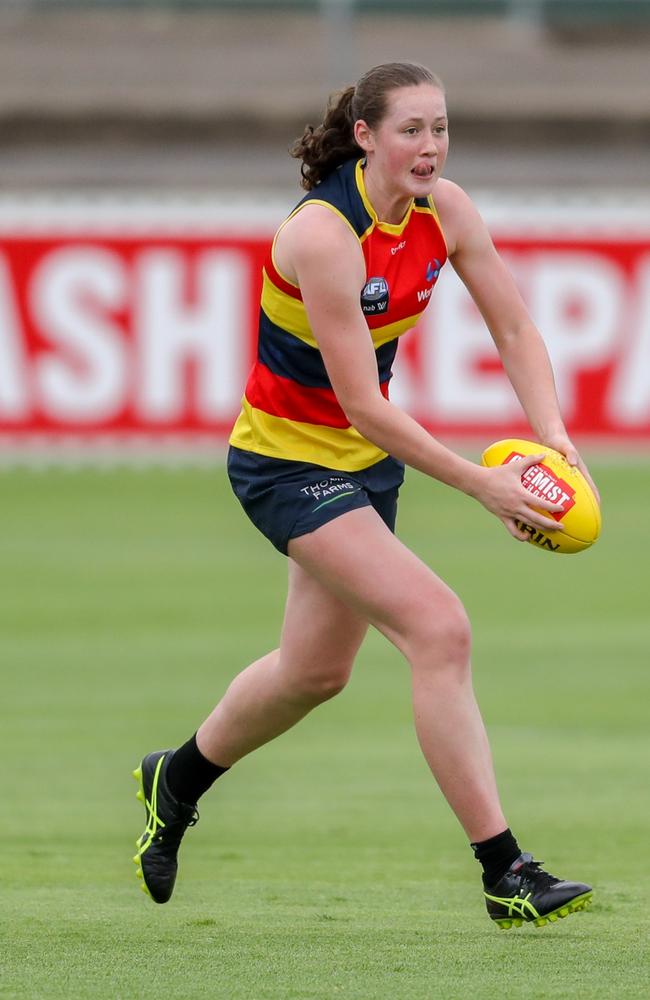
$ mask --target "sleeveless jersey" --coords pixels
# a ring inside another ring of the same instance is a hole
[[[275,458],[315,464],[351,473],[368,467],[385,458],[387,454],[362,436],[348,421],[335,396],[305,310],[299,287],[282,275],[274,264],[273,242],[263,273],[257,360],[247,381],[241,412],[230,437],[231,446]],[[375,347],[380,389],[386,398],[399,337],[416,324],[428,301],[448,253],[432,197],[412,200],[401,224],[380,223],[365,193],[362,160],[350,160],[339,167],[303,198],[285,222],[310,203],[324,205],[340,216],[358,237],[366,265],[366,282],[360,290],[360,303]]]

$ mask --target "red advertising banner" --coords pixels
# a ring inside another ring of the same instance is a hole
[[[514,276],[532,315],[544,337],[552,360],[564,418],[573,434],[650,440],[650,244],[648,240],[604,237],[549,239],[532,236],[510,237],[504,234],[495,241]],[[432,298],[415,342],[404,352],[413,358],[406,373],[411,376],[405,400],[412,411],[439,433],[502,435],[506,432],[527,432],[527,425],[482,320],[460,281],[452,273]]]
[[[263,260],[269,238],[223,239],[216,234],[213,238],[91,238],[4,239],[0,260],[0,434],[99,434],[226,434],[238,413],[243,387],[254,353]]]
[[[255,347],[262,265],[273,228],[267,221],[243,231],[216,224],[167,224],[165,232],[115,224],[102,228],[81,218],[72,227],[3,225],[0,234],[0,442],[13,447],[37,438],[94,442],[101,438],[155,442],[210,440],[222,444],[235,418]],[[578,233],[550,237],[502,223],[494,231],[496,240],[547,343],[553,361],[564,414],[572,433],[650,442],[650,232],[605,232],[582,225]],[[390,395],[437,435],[500,437],[528,430],[484,324],[450,265],[446,266],[419,328],[402,339]]]

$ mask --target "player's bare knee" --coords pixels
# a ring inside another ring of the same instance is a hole
[[[430,614],[418,623],[409,639],[406,651],[413,670],[431,670],[450,669],[459,675],[464,675],[470,668],[471,640],[471,626],[466,612],[460,600],[455,599],[446,603],[444,608],[432,609]]]
[[[350,676],[350,668],[346,666],[329,670],[312,672],[293,679],[292,688],[297,697],[315,705],[333,698],[345,688]]]
[[[319,701],[325,701],[330,699],[341,693],[345,687],[349,678],[349,674],[341,675],[334,674],[320,678],[315,684],[314,691],[319,697]]]
[[[443,634],[443,642],[450,655],[450,661],[457,665],[463,672],[469,669],[472,639],[471,626],[465,609],[459,602],[453,613],[446,622]]]

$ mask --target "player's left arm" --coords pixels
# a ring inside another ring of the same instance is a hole
[[[571,465],[577,465],[598,493],[585,465],[567,433],[561,413],[550,359],[542,337],[531,318],[511,274],[497,252],[484,222],[468,196],[455,183],[440,181],[440,195],[436,193],[436,202],[447,241],[450,261],[471,295],[483,317],[495,343],[504,368],[522,406],[532,429],[540,441],[565,455]]]

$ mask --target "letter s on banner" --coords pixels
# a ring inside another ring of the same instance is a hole
[[[17,306],[14,296],[9,269],[4,259],[0,256],[0,418],[15,420],[28,416],[30,402],[28,387],[28,362],[23,348],[22,333]]]
[[[124,403],[127,360],[123,330],[106,314],[124,308],[127,292],[127,281],[124,265],[120,257],[108,250],[83,246],[53,250],[39,263],[30,288],[30,298],[33,315],[43,337],[56,348],[56,353],[43,352],[34,362],[35,378],[43,411],[55,419],[91,424],[108,419],[120,411]]]

